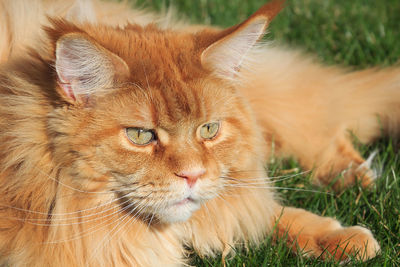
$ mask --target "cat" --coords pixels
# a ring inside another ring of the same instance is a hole
[[[0,70],[0,193],[0,262],[15,266],[178,266],[187,264],[186,246],[191,247],[201,256],[227,255],[236,244],[260,242],[268,234],[276,231],[277,238],[286,238],[289,246],[308,256],[343,261],[352,256],[364,261],[379,253],[379,245],[369,230],[361,226],[344,227],[335,219],[316,215],[302,209],[282,206],[277,199],[271,181],[266,178],[265,165],[272,140],[282,154],[294,154],[306,168],[315,168],[315,181],[326,185],[340,172],[347,171],[335,188],[351,185],[357,180],[367,186],[373,182],[373,173],[349,141],[347,130],[351,129],[362,141],[369,142],[381,134],[376,115],[381,117],[381,125],[388,134],[396,134],[399,116],[399,69],[377,70],[346,73],[339,69],[322,67],[299,55],[277,49],[257,47],[269,23],[283,6],[282,1],[273,1],[264,5],[245,21],[227,29],[177,24],[163,29],[149,22],[158,16],[143,14],[144,22],[123,24],[135,11],[110,14],[125,4],[82,1],[54,2],[50,5],[44,1],[2,1],[2,20],[8,31],[0,39],[1,63]],[[22,7],[42,12],[29,27],[28,37],[19,33],[26,16],[11,16]],[[11,18],[18,18],[23,22],[17,23]],[[47,21],[45,14],[53,15]]]

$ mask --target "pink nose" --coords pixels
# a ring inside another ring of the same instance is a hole
[[[198,179],[206,172],[204,168],[200,168],[202,169],[195,169],[188,171],[183,171],[179,173],[175,173],[177,176],[185,179],[189,186],[189,187],[193,187]]]

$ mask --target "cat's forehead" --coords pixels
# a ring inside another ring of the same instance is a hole
[[[122,58],[128,66],[130,71],[128,80],[122,87],[119,103],[123,103],[124,109],[120,115],[126,118],[131,117],[132,123],[146,124],[141,126],[151,127],[158,126],[171,128],[175,125],[205,122],[209,120],[216,120],[228,116],[229,111],[228,107],[234,97],[234,91],[214,79],[210,78],[210,72],[201,67],[200,56],[200,50],[196,44],[198,40],[195,35],[169,31],[162,31],[153,27],[143,28],[125,29],[121,31],[113,31],[99,39],[101,45]]]
[[[160,87],[150,86],[143,87],[136,84],[131,84],[125,88],[115,97],[107,101],[113,102],[108,105],[113,107],[112,113],[117,114],[122,123],[128,126],[135,126],[149,128],[154,128],[159,127],[173,130],[184,125],[196,125],[210,121],[217,121],[232,116],[232,108],[234,107],[236,99],[234,94],[229,90],[211,82],[203,81],[199,80],[186,83],[184,82],[168,82]]]
[[[129,68],[130,72],[130,80],[143,86],[154,86],[159,87],[167,83],[181,80],[185,81],[191,79],[204,75],[207,71],[201,67],[200,56],[201,51],[196,44],[198,41],[195,35],[171,31],[164,31],[150,26],[139,30],[129,28],[119,31],[115,30],[111,30],[108,35],[99,37],[99,42],[106,48],[117,55],[125,61]]]

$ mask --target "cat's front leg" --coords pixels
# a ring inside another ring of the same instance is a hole
[[[294,249],[298,248],[306,256],[327,258],[334,257],[335,260],[344,261],[351,255],[361,260],[366,260],[375,256],[380,249],[378,244],[369,230],[358,226],[344,227],[336,220],[332,218],[319,216],[302,209],[283,207],[275,200],[271,192],[263,188],[240,188],[226,193],[204,205],[189,221],[184,224],[185,240],[200,256],[214,256],[221,253],[224,258],[234,247],[242,246],[247,243],[256,244],[263,240],[267,234],[277,233],[278,238],[286,238],[289,246]]]
[[[369,230],[360,226],[344,227],[335,219],[327,217],[322,217],[301,209],[289,207],[281,207],[276,210],[276,225],[278,238],[282,238],[286,239],[289,246],[307,256],[318,257],[320,256],[325,259],[332,258],[338,261],[347,261],[351,256],[363,261],[375,257],[380,248],[377,242]]]
[[[269,190],[262,188],[236,188],[223,193],[218,197],[204,204],[202,208],[194,214],[192,218],[184,224],[185,242],[192,247],[201,256],[214,256],[222,253],[223,259],[235,247],[239,247],[249,243],[257,244],[263,240],[267,233],[271,232],[274,224],[274,211],[278,208],[277,203],[273,198],[273,194]]]

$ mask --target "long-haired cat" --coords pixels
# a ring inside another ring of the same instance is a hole
[[[132,13],[105,15],[101,11],[114,11],[120,4],[77,2],[92,7],[84,10],[70,1],[49,3],[38,1],[2,1],[1,19],[7,29],[0,39],[2,64],[0,68],[0,261],[15,266],[172,266],[185,264],[187,245],[203,256],[228,253],[234,245],[246,242],[257,243],[276,228],[278,237],[288,238],[288,244],[310,256],[345,260],[351,255],[363,260],[374,257],[380,248],[369,230],[358,226],[344,227],[333,218],[321,217],[301,209],[284,207],[276,200],[269,179],[261,179],[266,176],[264,166],[273,140],[281,152],[295,155],[306,168],[316,167],[315,180],[326,184],[341,171],[346,171],[337,187],[348,185],[358,179],[368,186],[374,175],[350,143],[347,130],[351,129],[364,141],[369,141],[379,135],[381,126],[386,132],[396,133],[399,117],[399,69],[380,71],[369,70],[347,74],[338,69],[321,67],[300,56],[276,49],[256,47],[268,24],[281,8],[283,3],[277,1],[264,5],[243,23],[224,30],[190,26],[177,29],[161,29],[154,24],[122,24]],[[42,41],[33,41],[18,33],[25,24],[16,23],[20,6],[37,11],[29,36],[41,36]],[[46,38],[41,32],[40,25],[45,25]],[[58,17],[47,20],[46,13]],[[379,114],[381,124],[375,119]]]

